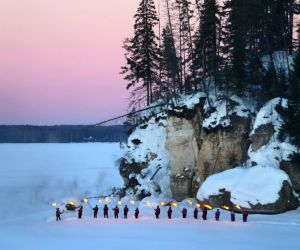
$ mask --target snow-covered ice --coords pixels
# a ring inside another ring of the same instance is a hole
[[[221,222],[215,222],[213,218],[213,211],[209,211],[208,221],[195,220],[190,217],[194,208],[185,201],[173,208],[175,219],[170,220],[166,219],[166,207],[162,207],[162,218],[158,220],[154,219],[153,208],[157,203],[159,198],[145,198],[142,202],[138,202],[134,205],[130,204],[130,215],[128,220],[102,219],[102,207],[100,203],[99,219],[92,219],[92,211],[88,204],[84,204],[83,220],[78,220],[75,213],[62,214],[62,222],[56,222],[54,218],[55,209],[47,203],[49,197],[58,198],[81,195],[87,191],[92,193],[104,192],[112,185],[121,185],[122,181],[119,176],[114,162],[120,154],[119,144],[0,144],[0,183],[1,187],[0,212],[2,216],[0,223],[0,250],[27,250],[106,249],[110,250],[121,249],[127,250],[170,249],[225,249],[253,249],[258,250],[299,249],[298,238],[300,231],[300,210],[278,215],[249,215],[249,222],[244,225],[241,221],[241,215],[237,215],[237,222],[233,223],[229,222],[229,213],[221,210]],[[138,204],[140,208],[140,219],[136,220],[132,218],[132,212]],[[180,218],[180,211],[184,205],[188,210],[188,219],[184,220]],[[97,182],[100,173],[103,178],[98,187]],[[96,200],[90,200],[92,206],[96,205]],[[70,185],[75,179],[78,185]],[[112,202],[110,206],[116,205]]]

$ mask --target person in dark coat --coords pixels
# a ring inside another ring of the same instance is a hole
[[[245,209],[242,213],[243,218],[243,222],[247,222],[248,215],[249,215],[248,211],[245,211]]]
[[[172,210],[171,206],[170,206],[167,212],[169,220],[170,219],[172,218]]]
[[[215,220],[218,221],[219,221],[220,217],[220,211],[218,208],[217,211],[215,213]]]
[[[207,220],[207,209],[205,206],[202,210],[202,218],[203,220]]]
[[[97,218],[98,211],[99,209],[97,204],[93,209],[94,213],[94,218]]]
[[[114,210],[114,215],[115,219],[118,219],[119,209],[117,205],[113,210]]]
[[[105,204],[103,210],[104,214],[104,218],[108,218],[108,213],[109,209],[107,205],[108,204]]]
[[[124,219],[127,219],[128,214],[129,210],[127,206],[128,205],[125,205],[124,210]]]
[[[135,210],[134,217],[135,215],[135,219],[138,219],[139,215],[139,209],[137,207]]]
[[[83,208],[81,205],[78,210],[78,219],[81,219],[82,217],[83,212]]]
[[[198,219],[198,214],[199,212],[197,208],[195,208],[193,213],[194,215],[194,219]]]
[[[187,210],[188,209],[184,208],[182,210],[182,218],[184,218],[184,220],[187,216]]]
[[[61,212],[59,208],[56,208],[56,221],[60,221],[61,219],[60,215],[64,212]]]
[[[234,222],[235,220],[235,215],[234,211],[231,211],[231,221]]]
[[[156,219],[159,219],[160,212],[160,208],[158,205],[155,210],[154,208],[155,212]]]

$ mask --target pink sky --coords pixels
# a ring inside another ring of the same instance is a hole
[[[132,34],[133,16],[138,6],[139,0],[7,0],[0,0],[0,124],[90,124],[126,112],[128,94],[126,90],[126,83],[119,74],[122,65],[124,61],[123,57],[122,42],[124,38]]]

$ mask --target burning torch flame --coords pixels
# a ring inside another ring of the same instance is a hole
[[[187,202],[189,205],[193,205],[193,202],[191,200],[187,200]]]
[[[97,200],[100,202],[98,203],[102,203],[102,199]]]
[[[177,207],[179,205],[175,202],[173,202],[172,201],[171,206]]]
[[[229,210],[229,206],[224,205],[221,207],[225,209],[225,210]]]
[[[122,202],[120,201],[118,201],[118,205],[122,205]]]
[[[199,208],[201,207],[201,204],[197,203],[199,204],[196,204],[196,207]]]
[[[50,204],[54,207],[57,207],[58,204],[55,202],[54,202]]]
[[[106,197],[105,200],[106,202],[110,202],[110,198],[108,197]]]
[[[69,201],[68,204],[74,206],[75,206],[75,202],[71,201]]]
[[[209,209],[212,209],[212,206],[208,204],[207,204],[203,205],[203,206]]]
[[[134,200],[130,200],[130,204],[134,205],[135,203],[135,201]]]
[[[147,201],[146,204],[147,206],[151,206],[151,202],[149,201]]]
[[[160,202],[161,207],[162,206],[165,206],[165,202]]]
[[[235,205],[236,208],[240,210],[241,209],[240,205]]]
[[[84,198],[83,201],[84,203],[88,203],[89,199],[88,201],[88,198]]]

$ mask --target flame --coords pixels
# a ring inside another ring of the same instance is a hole
[[[212,206],[208,204],[204,204],[203,206],[209,209],[212,209]]]
[[[130,200],[130,204],[134,205],[135,203],[135,201],[134,200]]]
[[[110,198],[108,197],[106,197],[105,200],[106,202],[110,202]]]
[[[118,201],[118,205],[122,205],[122,202],[120,201]]]
[[[240,205],[235,205],[236,208],[240,210],[241,209]]]
[[[147,201],[146,204],[147,206],[151,206],[151,202],[149,201]]]
[[[97,200],[100,202],[98,203],[102,203],[102,199]]]
[[[88,203],[89,199],[88,201],[88,198],[84,198],[83,201],[84,203]]]
[[[202,207],[201,206],[201,204],[197,203],[196,206],[198,208]]]
[[[187,200],[187,202],[189,205],[193,205],[193,202],[191,200]]]
[[[221,207],[225,209],[225,210],[229,210],[229,206],[224,205]]]
[[[75,206],[75,202],[73,201],[69,201],[68,204],[74,206]]]
[[[179,205],[175,202],[173,202],[172,201],[171,206],[177,207]]]
[[[59,205],[55,202],[53,202],[50,204],[54,207],[57,207]]]
[[[165,202],[160,202],[161,207],[162,206],[165,206]]]

